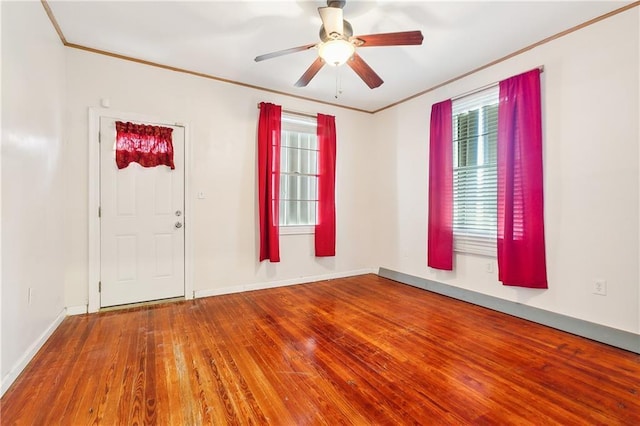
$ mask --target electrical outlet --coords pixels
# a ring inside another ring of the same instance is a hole
[[[605,280],[595,280],[594,283],[593,290],[593,294],[605,296],[607,292],[607,284]]]
[[[493,273],[494,271],[494,266],[493,262],[487,262],[485,268],[487,273]]]

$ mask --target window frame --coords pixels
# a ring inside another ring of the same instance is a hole
[[[283,111],[281,119],[281,139],[280,154],[281,158],[279,199],[281,203],[280,207],[279,224],[279,231],[280,235],[289,235],[314,234],[317,223],[318,209],[318,175],[319,147],[317,141],[317,118],[312,116],[290,112]],[[283,212],[282,203],[284,187],[282,177],[285,176],[306,176],[315,178],[315,200],[297,200],[300,201],[313,201],[315,205],[314,224],[285,224],[281,222],[283,219]],[[309,134],[315,136],[315,149],[304,148],[315,151],[316,156],[315,174],[308,174],[287,172],[282,163],[284,149],[295,149],[302,150],[302,148],[284,146],[285,132],[291,132],[299,134]],[[313,130],[313,131],[306,132],[303,130]]]
[[[476,109],[481,109],[487,106],[494,105],[498,105],[499,95],[499,88],[497,84],[479,90],[472,93],[453,100],[452,107],[452,133],[453,137],[452,146],[453,153],[452,157],[454,177],[458,167],[456,155],[458,142],[456,124],[458,116],[466,112]],[[480,255],[494,258],[497,257],[497,232],[493,235],[469,233],[456,228],[456,223],[454,219],[453,224],[453,251],[459,253]],[[477,130],[476,132],[478,136],[485,134],[484,121],[478,118]],[[496,109],[495,136],[497,149],[497,107]],[[495,183],[497,192],[497,157],[496,160],[496,166]],[[454,188],[454,210],[455,212],[455,204],[456,193]]]

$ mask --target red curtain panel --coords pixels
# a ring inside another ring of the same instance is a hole
[[[279,245],[279,202],[280,180],[280,152],[281,130],[281,117],[282,111],[281,106],[262,102],[260,106],[260,112],[258,130],[258,178],[259,210],[260,246],[259,261],[268,260],[272,262],[280,262]]]
[[[128,166],[130,163],[135,162],[145,167],[153,167],[161,165],[165,165],[175,170],[173,157],[174,153],[172,141],[172,128],[116,121],[116,162],[118,169],[122,169]]]
[[[542,140],[541,111],[540,70],[536,69],[500,82],[498,121],[498,219],[497,254],[499,279],[504,285],[534,288],[548,288],[547,282],[544,229]]]
[[[317,132],[319,152],[318,165],[318,210],[317,223],[315,229],[315,255],[318,257],[329,256],[335,256],[336,242],[335,185],[336,151],[336,140],[335,117],[327,115],[317,114]]]
[[[427,263],[429,267],[444,270],[453,270],[453,166],[452,147],[453,143],[452,134],[452,103],[451,99],[432,105],[430,128],[429,175],[427,255]]]

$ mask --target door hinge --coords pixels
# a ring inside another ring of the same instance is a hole
[[[100,219],[101,215],[101,206],[99,206],[98,209],[98,216]]]
[[[101,281],[99,281],[99,287],[98,285],[99,289],[98,289],[100,293],[101,291]]]
[[[98,135],[98,142],[101,143],[101,132],[99,132]]]

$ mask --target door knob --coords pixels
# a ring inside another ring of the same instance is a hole
[[[180,228],[182,227],[182,223],[180,222],[176,222],[175,224],[175,228],[179,229]]]
[[[180,210],[178,210],[175,212],[175,216],[180,217],[182,213]]]

